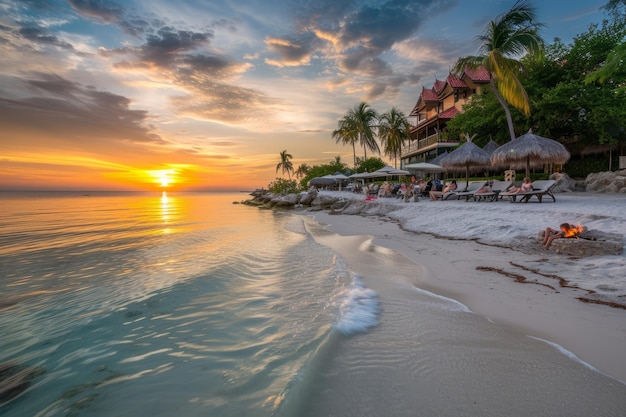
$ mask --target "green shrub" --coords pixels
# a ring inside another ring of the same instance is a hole
[[[298,193],[302,190],[295,180],[289,179],[280,178],[276,178],[275,181],[271,182],[268,186],[269,191],[275,194],[287,194]]]

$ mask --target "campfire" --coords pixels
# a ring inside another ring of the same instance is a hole
[[[581,234],[585,232],[588,229],[580,224],[575,226],[574,225],[570,225],[569,229],[567,229],[564,233],[564,238],[575,238],[579,239],[580,238],[590,240],[596,240],[596,238],[592,236],[582,236]]]
[[[561,229],[558,231],[564,233],[563,238],[555,239],[550,246],[556,253],[579,257],[590,256],[620,255],[623,251],[623,236],[616,233],[605,232],[597,230],[589,230],[586,226],[570,224],[567,230]],[[545,231],[541,230],[537,237],[540,242],[544,241]]]

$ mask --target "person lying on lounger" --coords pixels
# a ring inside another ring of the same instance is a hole
[[[484,185],[475,192],[475,194],[484,194],[491,193],[492,191],[490,181],[487,181]]]
[[[522,193],[529,192],[533,190],[531,180],[529,177],[525,177],[521,186],[522,187],[512,187],[508,190],[507,194],[517,194]]]
[[[542,243],[545,248],[548,249],[554,240],[560,238],[564,238],[569,230],[575,228],[575,227],[567,223],[560,224],[560,230],[553,229],[549,227],[545,230],[543,243]]]
[[[431,200],[435,201],[439,198],[445,199],[444,198],[444,196],[457,190],[457,185],[456,180],[452,180],[451,184],[450,184],[442,189],[442,191],[430,191],[429,194]]]

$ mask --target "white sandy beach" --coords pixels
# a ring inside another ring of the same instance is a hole
[[[577,259],[543,249],[536,239],[538,232],[549,226],[555,228],[562,222],[581,224],[591,229],[621,234],[626,240],[626,196],[613,194],[556,193],[556,202],[549,200],[542,203],[477,202],[452,200],[435,202],[424,199],[414,203],[405,203],[395,199],[381,199],[371,202],[373,215],[333,215],[326,211],[310,212],[316,220],[341,237],[326,239],[322,242],[336,249],[358,273],[367,274],[369,251],[390,249],[395,256],[402,256],[415,263],[415,286],[458,300],[474,312],[498,323],[504,324],[524,334],[557,344],[600,371],[621,381],[626,381],[626,364],[623,359],[626,348],[626,309],[582,302],[576,298],[589,296],[589,290],[596,292],[593,297],[626,305],[626,254],[589,257]],[[335,196],[340,195],[347,199],[364,199],[363,195],[341,192],[321,191]],[[559,286],[560,278],[579,289]],[[528,282],[516,282],[520,277]]]

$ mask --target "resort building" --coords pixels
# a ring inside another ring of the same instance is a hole
[[[436,80],[433,87],[429,89],[423,88],[415,105],[408,118],[413,127],[410,131],[410,142],[402,148],[401,157],[401,166],[422,162],[428,162],[458,145],[460,138],[445,138],[447,122],[463,111],[462,106],[469,102],[474,94],[480,94],[483,87],[489,83],[489,73],[483,67],[476,70],[466,69],[462,75],[450,74],[445,81]]]

